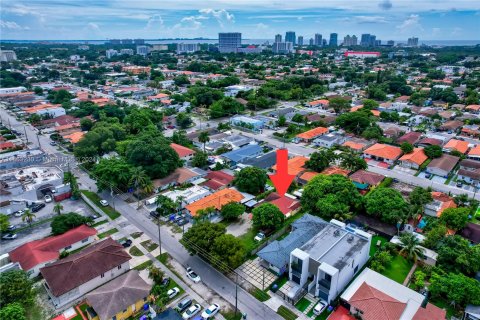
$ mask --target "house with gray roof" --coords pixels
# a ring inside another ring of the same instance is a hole
[[[260,145],[254,144],[250,144],[242,147],[238,149],[230,151],[221,155],[221,157],[228,161],[229,162],[234,166],[245,161],[249,159],[254,158],[263,154],[263,149]]]

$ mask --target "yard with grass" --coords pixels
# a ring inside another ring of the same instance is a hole
[[[184,290],[181,286],[176,283],[171,277],[170,280],[169,284],[166,289],[167,289],[167,291],[175,287],[176,287],[180,290],[178,294],[173,298],[170,300],[173,300],[183,295],[185,291]]]
[[[241,320],[242,318],[242,314],[239,310],[235,316],[235,310],[229,310],[227,311],[220,311],[220,312],[224,317],[227,320]]]
[[[258,300],[262,302],[269,300],[271,298],[269,294],[267,292],[263,291],[262,290],[258,288],[255,288],[249,292]]]
[[[85,304],[83,304],[79,306],[80,311],[85,317],[85,318],[87,317],[86,312],[87,307],[88,309],[88,305],[84,303]],[[77,313],[77,315],[70,320],[83,320],[82,316],[79,313],[77,306],[76,305],[75,310]]]
[[[108,220],[104,219],[106,220],[102,220],[95,223],[91,225],[91,227],[95,227],[99,226],[108,222]]]
[[[134,270],[138,270],[139,271],[144,270],[150,267],[153,263],[153,261],[152,260],[148,260],[143,263],[133,268]]]
[[[295,313],[290,310],[286,307],[284,306],[280,306],[277,311],[277,315],[278,314],[284,318],[284,319],[288,320],[292,320],[297,319],[297,317]]]
[[[326,308],[320,315],[315,317],[314,319],[317,320],[326,320],[330,314],[331,312],[328,311],[328,308]],[[313,318],[312,317],[314,316],[313,311],[313,306],[312,309],[307,313],[307,317]]]
[[[384,237],[377,235],[376,235],[372,237],[372,238],[370,250],[370,256],[372,257],[376,252],[383,244],[384,243],[389,241]],[[379,241],[382,243],[378,246],[377,247],[377,242]]]
[[[151,252],[157,248],[158,248],[159,245],[150,240],[147,240],[141,243],[141,245],[149,252]]]
[[[144,255],[142,251],[135,246],[132,246],[129,251],[129,253],[133,256],[142,256]]]
[[[296,309],[297,309],[302,312],[306,310],[310,305],[312,302],[307,299],[304,297],[303,296],[295,305]]]
[[[413,265],[413,262],[409,261],[400,255],[393,256],[393,258],[391,263],[386,267],[384,272],[382,272],[383,275],[403,285],[403,283]]]
[[[98,234],[98,237],[101,239],[105,238],[119,231],[118,230],[117,228],[113,228],[111,229],[110,229],[102,233]]]
[[[94,192],[93,192],[86,190],[81,190],[82,194],[83,194],[98,207],[111,219],[113,220],[119,217],[120,217],[120,213],[119,213],[110,206],[102,206],[100,203],[101,198]]]

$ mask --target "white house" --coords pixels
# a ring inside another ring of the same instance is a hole
[[[45,281],[44,286],[55,308],[60,308],[68,303],[73,302],[92,290],[126,272],[130,269],[129,261],[131,257],[119,243],[108,237],[107,239],[91,246],[79,252],[44,267],[39,270]]]

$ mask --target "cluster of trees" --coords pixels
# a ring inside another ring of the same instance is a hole
[[[92,221],[89,217],[85,217],[74,212],[68,212],[70,213],[60,214],[54,217],[51,223],[52,235],[59,235],[64,233],[83,224],[90,223]]]
[[[33,286],[33,282],[29,279],[27,274],[22,270],[14,270],[0,273],[0,319],[5,320],[27,320],[27,311],[35,304],[34,300],[36,295]]]
[[[379,139],[383,138],[383,132],[381,128],[376,124],[376,120],[370,110],[365,108],[363,108],[357,111],[346,113],[341,114],[336,120],[336,124],[346,131],[357,135],[361,135],[367,139]]]
[[[353,172],[357,171],[361,169],[366,169],[367,165],[366,161],[355,153],[349,150],[346,150],[339,154],[335,154],[333,149],[322,149],[311,154],[310,159],[306,163],[307,168],[317,172],[321,172],[327,168],[332,164],[339,162],[341,167],[350,171]]]
[[[326,92],[326,88],[324,86],[322,81],[314,77],[306,76],[308,77],[300,77],[296,76],[294,77],[290,77],[284,80],[271,80],[260,87],[257,91],[257,96],[261,96],[279,100],[299,100],[306,99],[314,95],[320,95]]]
[[[265,187],[268,177],[265,171],[259,168],[255,167],[246,167],[241,170],[235,174],[235,179],[234,177],[233,183],[238,189],[238,190],[242,192],[246,192],[251,194],[256,195],[264,191]]]
[[[278,207],[270,203],[265,203],[260,205],[252,210],[252,222],[254,227],[258,229],[265,230],[263,229],[277,230],[283,225],[284,221],[284,216]]]
[[[242,242],[237,238],[230,234],[226,234],[226,229],[224,225],[205,221],[203,222],[198,222],[186,231],[181,240],[187,250],[193,254],[198,254],[222,271],[228,272],[230,268],[236,268],[242,263],[246,253]]]

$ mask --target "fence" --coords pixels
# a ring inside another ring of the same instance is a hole
[[[260,244],[257,248],[254,249],[249,253],[253,256],[257,254],[257,253],[269,244],[271,243],[287,232],[288,229],[289,231],[290,226],[288,225],[283,227],[275,233],[268,238],[264,243]]]

